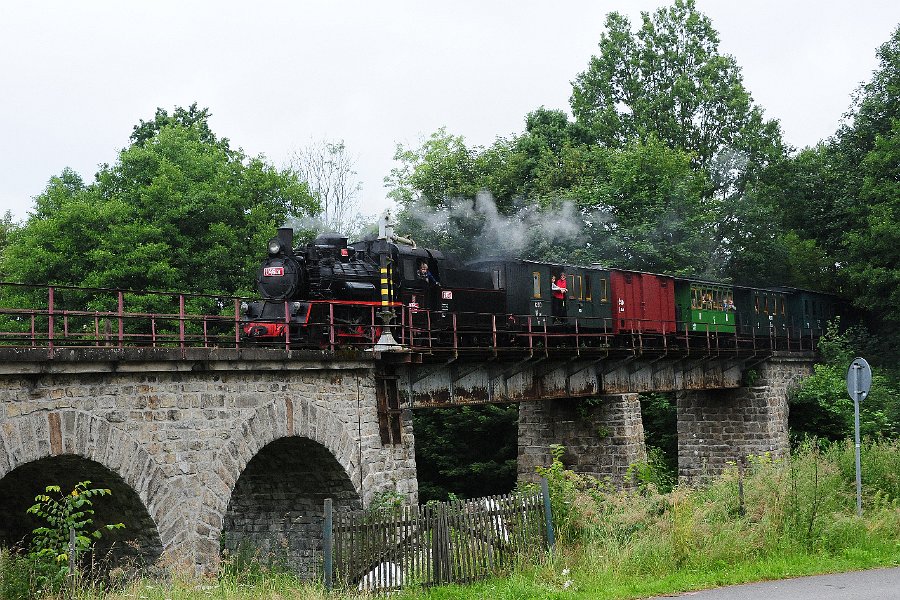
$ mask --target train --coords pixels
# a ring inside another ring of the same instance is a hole
[[[389,348],[514,348],[577,339],[579,345],[608,347],[671,346],[714,340],[717,347],[752,345],[763,339],[789,347],[810,348],[839,310],[838,299],[831,294],[789,287],[761,288],[594,265],[573,265],[507,258],[485,258],[462,264],[440,250],[420,247],[411,239],[395,235],[389,215],[381,218],[378,237],[350,243],[342,234],[323,234],[305,245],[294,247],[292,228],[281,228],[268,245],[267,256],[259,267],[256,283],[261,298],[243,305],[241,319],[242,339],[246,344],[325,347],[378,345],[387,335]],[[561,309],[553,310],[551,284],[561,271],[566,272],[566,297]]]

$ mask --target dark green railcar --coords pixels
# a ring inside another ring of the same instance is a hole
[[[723,284],[694,280],[677,279],[675,286],[676,315],[679,331],[700,332],[736,333],[736,313],[734,297],[734,288]]]
[[[566,322],[573,325],[576,318],[580,328],[609,329],[611,321],[610,296],[610,271],[599,268],[552,264],[524,260],[494,259],[485,259],[469,263],[466,268],[489,273],[496,289],[504,289],[506,293],[508,311],[517,317],[531,317],[533,327],[552,323],[552,310],[551,277],[563,269],[567,273]]]
[[[837,297],[816,291],[791,288],[785,288],[784,291],[789,294],[788,299],[788,308],[789,322],[792,336],[800,336],[805,338],[818,337],[824,333],[828,323],[836,315],[837,305]]]
[[[743,335],[762,336],[786,336],[789,324],[788,295],[782,290],[741,287],[735,287],[734,301],[736,306],[738,332]]]

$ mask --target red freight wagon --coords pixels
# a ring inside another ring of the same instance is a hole
[[[674,281],[672,277],[630,271],[610,270],[610,278],[613,318],[613,329],[614,333],[637,331],[652,333],[672,333],[675,329]]]

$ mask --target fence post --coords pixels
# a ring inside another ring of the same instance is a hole
[[[552,520],[552,514],[548,481],[546,478],[541,478],[540,483],[543,501],[546,530],[546,535],[548,548],[552,551],[555,545],[555,537]]]
[[[324,503],[323,545],[324,565],[324,583],[326,590],[331,591],[333,586],[333,502],[331,498],[325,498]]]

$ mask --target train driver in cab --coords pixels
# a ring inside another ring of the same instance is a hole
[[[419,266],[417,273],[417,278],[424,281],[429,284],[434,285],[439,285],[439,281],[437,279],[430,270],[427,261],[422,261]]]

